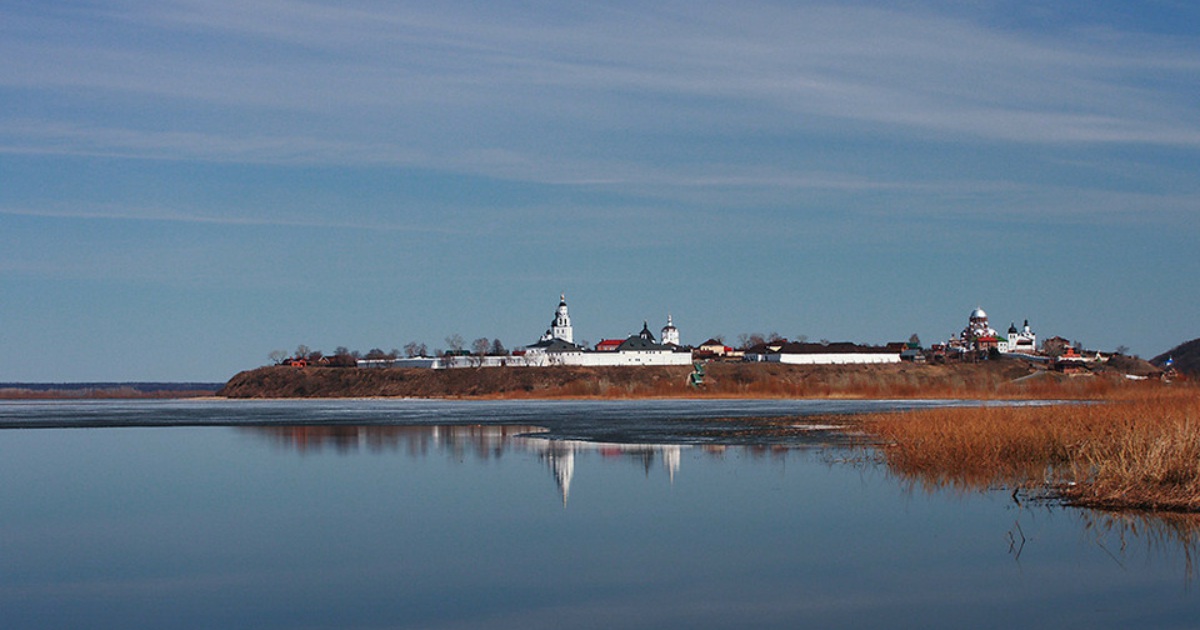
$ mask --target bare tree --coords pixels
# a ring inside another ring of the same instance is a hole
[[[449,348],[449,351],[454,354],[461,354],[465,343],[461,335],[455,333],[446,337],[444,340]]]
[[[496,356],[505,356],[509,353],[504,346],[499,338],[493,340],[491,347],[490,354]]]
[[[297,346],[295,353],[295,358],[302,359],[307,358],[311,351],[311,350],[307,345],[301,344]]]
[[[1118,345],[1115,350],[1115,353],[1119,355],[1127,355],[1130,349],[1127,345]]]
[[[804,334],[799,334],[794,337],[795,341],[799,343],[806,343],[808,340],[808,336]]]
[[[282,364],[284,360],[288,358],[288,353],[284,350],[274,350],[269,353],[268,358],[274,365],[278,365]]]
[[[738,337],[741,349],[746,349],[766,343],[765,337],[760,333],[741,333]]]
[[[486,356],[491,346],[491,341],[485,337],[475,339],[472,343],[472,352],[469,359],[472,366],[478,367],[482,365],[484,356]]]
[[[776,342],[785,341],[787,340],[781,335],[777,332],[773,331],[767,335],[766,340],[767,341],[772,343]]]

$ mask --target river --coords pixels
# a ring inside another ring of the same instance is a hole
[[[1005,491],[928,490],[919,480],[899,478],[829,422],[804,416],[955,403],[927,401],[765,401],[485,402],[367,400],[359,401],[140,401],[0,402],[0,628],[232,628],[995,627],[1191,627],[1200,619],[1200,598],[1191,574],[1198,528],[1190,518],[1116,516],[1016,498]],[[788,417],[781,432],[754,419]]]

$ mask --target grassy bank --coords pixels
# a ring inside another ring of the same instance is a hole
[[[922,486],[979,489],[999,486],[1047,489],[1073,504],[1095,507],[1190,511],[1200,511],[1200,389],[1193,385],[1144,384],[1110,391],[1105,400],[1091,404],[1069,404],[1035,407],[997,407],[936,409],[862,416],[863,429],[883,443],[879,450],[891,471]]]
[[[1084,378],[1064,377],[1023,360],[1002,360],[972,364],[926,365],[899,364],[879,365],[806,366],[759,363],[709,363],[702,389],[688,386],[692,367],[582,367],[574,366],[490,368],[443,370],[390,368],[367,369],[266,367],[239,373],[229,381],[219,395],[238,398],[357,397],[489,398],[494,399],[548,398],[619,399],[638,398],[1007,398],[1098,398],[1126,388],[1130,382],[1119,373],[1108,371]]]

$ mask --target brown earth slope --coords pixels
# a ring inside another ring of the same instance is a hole
[[[602,398],[693,397],[920,397],[1055,396],[1090,397],[1113,385],[1118,378],[1065,378],[1023,360],[999,360],[970,364],[932,365],[899,364],[846,366],[804,366],[758,363],[713,363],[706,366],[705,386],[698,389],[688,386],[690,367],[592,367],[490,368],[439,370],[393,368],[383,369],[266,367],[243,372],[233,377],[217,395],[235,398],[357,397]]]

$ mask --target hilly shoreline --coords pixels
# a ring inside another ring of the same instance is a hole
[[[912,364],[807,366],[766,363],[715,363],[707,364],[703,387],[689,387],[690,366],[638,367],[585,367],[575,366],[470,368],[446,370],[402,368],[356,369],[318,367],[264,367],[237,373],[216,395],[231,398],[352,398],[387,397],[438,398],[585,398],[800,397],[943,398],[966,397],[1091,397],[1127,382],[1123,375],[1138,369],[1099,367],[1086,376],[1064,376],[1030,361],[1009,359],[945,365],[916,365]],[[1154,372],[1154,367],[1137,365],[1143,371]]]

